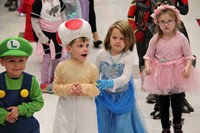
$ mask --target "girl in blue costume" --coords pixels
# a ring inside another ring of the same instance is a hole
[[[104,41],[104,45],[105,49],[100,50],[97,55],[96,64],[100,72],[100,80],[97,80],[97,86],[99,90],[102,90],[100,94],[96,99],[98,118],[99,133],[148,133],[141,118],[140,113],[137,106],[135,96],[135,89],[132,74],[133,76],[133,49],[135,41],[134,38],[134,34],[132,29],[128,22],[120,20],[111,25],[108,31]]]

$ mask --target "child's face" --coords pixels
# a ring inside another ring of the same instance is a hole
[[[89,40],[85,40],[83,43],[82,39],[78,38],[79,39],[76,39],[72,45],[73,46],[67,46],[67,50],[71,55],[71,59],[78,61],[85,61],[88,55],[89,51]]]
[[[24,70],[25,70],[27,59],[28,61],[28,57],[24,57],[10,56],[6,56],[8,57],[4,57],[0,58],[1,65],[5,67],[7,74],[9,78],[19,78]]]
[[[164,36],[165,34],[169,34],[174,33],[174,31],[176,24],[175,18],[170,16],[169,14],[162,14],[158,19],[158,23],[160,28],[163,32]]]
[[[114,55],[120,54],[122,52],[126,45],[125,46],[124,35],[116,28],[115,27],[112,31],[110,38],[111,50],[111,54]]]

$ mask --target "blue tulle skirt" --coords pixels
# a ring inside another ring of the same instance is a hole
[[[113,93],[106,91],[102,91],[98,97],[96,97],[97,111],[98,119],[98,123],[99,133],[147,133],[146,127],[141,116],[135,100],[135,96],[133,80],[129,80],[128,86],[127,90],[123,91],[124,92]]]

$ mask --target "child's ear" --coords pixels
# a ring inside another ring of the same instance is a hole
[[[71,53],[71,46],[67,45],[66,48],[67,52],[70,53]]]
[[[0,58],[0,63],[3,67],[4,65],[3,64],[3,60],[4,59]]]

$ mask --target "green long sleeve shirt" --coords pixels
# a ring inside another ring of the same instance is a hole
[[[32,101],[27,103],[23,103],[19,105],[18,106],[19,116],[23,116],[27,117],[27,118],[31,116],[36,112],[40,110],[44,105],[44,101],[43,99],[41,90],[37,80],[35,76],[32,77],[32,82],[29,96],[31,100]],[[22,76],[18,79],[10,79],[6,74],[5,78],[6,84],[8,90],[18,90],[15,88],[21,88],[22,83],[23,79],[23,73]],[[4,108],[0,107],[0,124],[3,125],[4,125],[6,117],[9,112]]]

